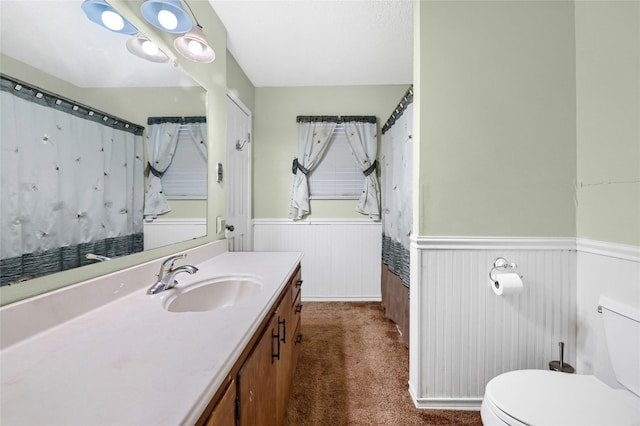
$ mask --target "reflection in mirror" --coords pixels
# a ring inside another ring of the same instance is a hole
[[[2,90],[2,234],[2,283],[27,281],[45,272],[39,263],[46,258],[59,269],[95,263],[132,252],[206,235],[206,200],[201,197],[168,199],[166,211],[143,218],[145,185],[149,182],[148,151],[149,117],[205,117],[205,91],[173,63],[153,63],[130,54],[124,45],[131,36],[112,33],[90,22],[82,12],[79,1],[57,1],[33,2],[3,0],[0,4],[0,71],[6,78],[6,90]],[[14,96],[15,87],[21,83],[36,90],[28,95],[37,102]],[[66,104],[72,113],[74,104],[85,117],[78,117],[61,110]],[[52,249],[68,252],[65,256],[53,255]],[[48,109],[51,115],[42,116],[40,108]],[[67,217],[64,223],[57,218],[58,213]],[[67,136],[71,130],[78,133],[74,138]],[[47,100],[57,109],[41,104]],[[123,123],[129,124],[129,128],[117,127]],[[115,127],[107,124],[118,121]]]

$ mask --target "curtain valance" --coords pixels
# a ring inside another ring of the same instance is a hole
[[[101,124],[116,129],[131,133],[138,136],[143,134],[144,127],[127,121],[110,114],[101,111],[74,101],[54,93],[22,81],[15,78],[0,74],[0,90],[11,94],[22,99],[47,107],[62,111],[71,115]]]
[[[178,117],[170,116],[168,117],[148,117],[147,124],[149,125],[167,123],[189,124],[198,123],[206,123],[206,116],[200,116]]]
[[[377,123],[377,118],[374,116],[296,116],[296,122],[299,123],[322,122],[341,123],[354,122],[373,123],[373,124]]]

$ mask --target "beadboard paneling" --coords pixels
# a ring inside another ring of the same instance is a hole
[[[294,221],[273,219],[255,219],[254,224],[254,251],[299,251],[304,253],[302,264],[302,275],[304,282],[302,296],[303,300],[312,301],[362,301],[381,300],[381,268],[380,270],[382,228],[380,223],[366,220],[322,220]]]
[[[608,352],[602,314],[598,313],[597,308],[600,296],[607,293],[613,293],[627,289],[640,287],[640,247],[585,239],[577,239],[577,316],[579,325],[577,338],[578,344],[576,369],[583,374],[592,374],[608,385],[615,388],[621,388],[615,377]]]
[[[144,249],[147,250],[208,235],[207,234],[207,223],[206,218],[180,219],[165,219],[159,218],[149,222],[144,221]]]
[[[575,366],[576,358],[576,319],[575,240],[555,239],[483,239],[475,238],[423,239],[417,238],[412,241],[411,251],[412,261],[410,364],[410,391],[418,407],[461,408],[478,408],[487,382],[492,378],[506,371],[531,368],[547,369],[549,360],[558,359],[558,341],[565,341],[565,360]],[[496,296],[491,290],[488,275],[496,257],[502,257],[517,264],[519,273],[524,276],[524,292],[513,296]]]

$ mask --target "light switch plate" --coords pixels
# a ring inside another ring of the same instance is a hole
[[[217,176],[216,180],[218,184],[219,183],[223,180],[223,168],[222,163],[219,162],[218,161],[216,171],[217,169]]]
[[[220,216],[216,217],[216,234],[220,234],[225,228],[226,222],[224,218]]]

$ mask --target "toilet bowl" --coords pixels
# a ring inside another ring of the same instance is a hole
[[[490,380],[486,387],[481,409],[481,418],[485,426],[501,425],[598,426],[640,426],[640,292],[635,287],[618,294],[601,296],[599,303],[603,315],[606,343],[616,378],[625,389],[614,389],[592,375],[580,375],[544,370],[518,370],[504,373]]]
[[[625,389],[613,389],[593,376],[569,374],[545,370],[518,370],[502,374],[494,378],[487,384],[481,408],[481,415],[484,426],[502,425],[597,426],[607,426],[640,425],[640,398]]]

